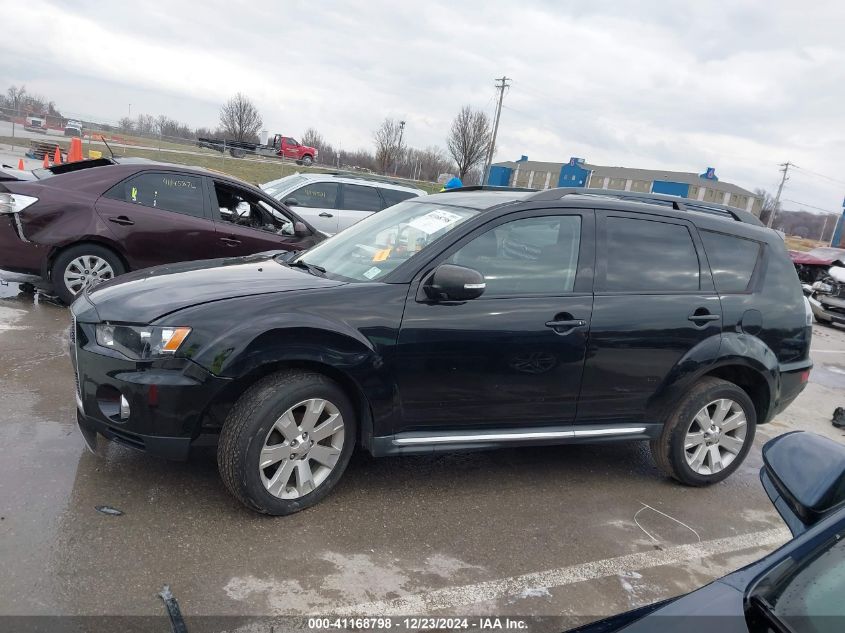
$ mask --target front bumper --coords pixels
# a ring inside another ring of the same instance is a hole
[[[818,320],[823,321],[845,324],[845,300],[834,297],[824,296],[820,300],[811,295],[808,299],[813,313]]]
[[[76,380],[77,421],[90,448],[94,433],[131,448],[169,459],[186,459],[191,446],[201,434],[203,417],[209,406],[230,381],[215,376],[187,358],[171,358],[153,361],[133,361],[96,343],[94,323],[73,323],[70,335],[70,353]],[[121,395],[129,405],[129,416],[122,417],[119,404]]]

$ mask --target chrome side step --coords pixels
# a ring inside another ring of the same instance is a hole
[[[587,428],[581,429],[545,431],[508,431],[496,432],[482,431],[475,433],[433,435],[416,434],[411,436],[393,438],[392,443],[396,446],[420,446],[450,443],[457,444],[516,442],[523,442],[600,437],[623,436],[641,434],[646,431],[646,426],[632,426],[626,427]]]

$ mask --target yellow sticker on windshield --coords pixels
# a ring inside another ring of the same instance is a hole
[[[373,255],[372,262],[378,262],[387,260],[392,250],[391,246],[386,248],[378,251]]]

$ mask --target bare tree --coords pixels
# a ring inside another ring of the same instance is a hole
[[[488,116],[483,111],[475,111],[469,106],[464,106],[453,121],[447,141],[447,149],[457,165],[458,177],[462,179],[476,166],[484,161],[491,140],[490,123]]]
[[[122,117],[118,122],[118,127],[122,132],[127,133],[132,132],[135,126],[134,122],[131,118],[127,117]]]
[[[250,99],[239,92],[221,107],[220,116],[221,127],[233,140],[240,141],[256,140],[263,122],[256,106]]]
[[[323,136],[313,127],[309,127],[304,133],[301,138],[301,144],[308,146],[313,147],[319,150],[322,155],[322,149],[328,146]]]
[[[378,170],[384,174],[393,166],[400,153],[400,149],[401,127],[399,121],[391,118],[386,118],[374,133],[374,140],[376,148],[375,160]]]
[[[755,189],[755,196],[762,198],[762,211],[761,209],[760,219],[763,224],[767,224],[770,216],[774,209],[777,216],[782,210],[782,206],[780,202],[777,203],[777,207],[775,210],[775,196],[766,190],[761,188]]]

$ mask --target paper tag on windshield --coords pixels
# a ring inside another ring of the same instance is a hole
[[[364,277],[368,279],[372,279],[378,275],[381,271],[381,269],[375,266],[363,273]]]
[[[460,220],[461,216],[449,211],[439,209],[430,212],[409,222],[409,226],[430,235],[435,233],[452,224]]]

